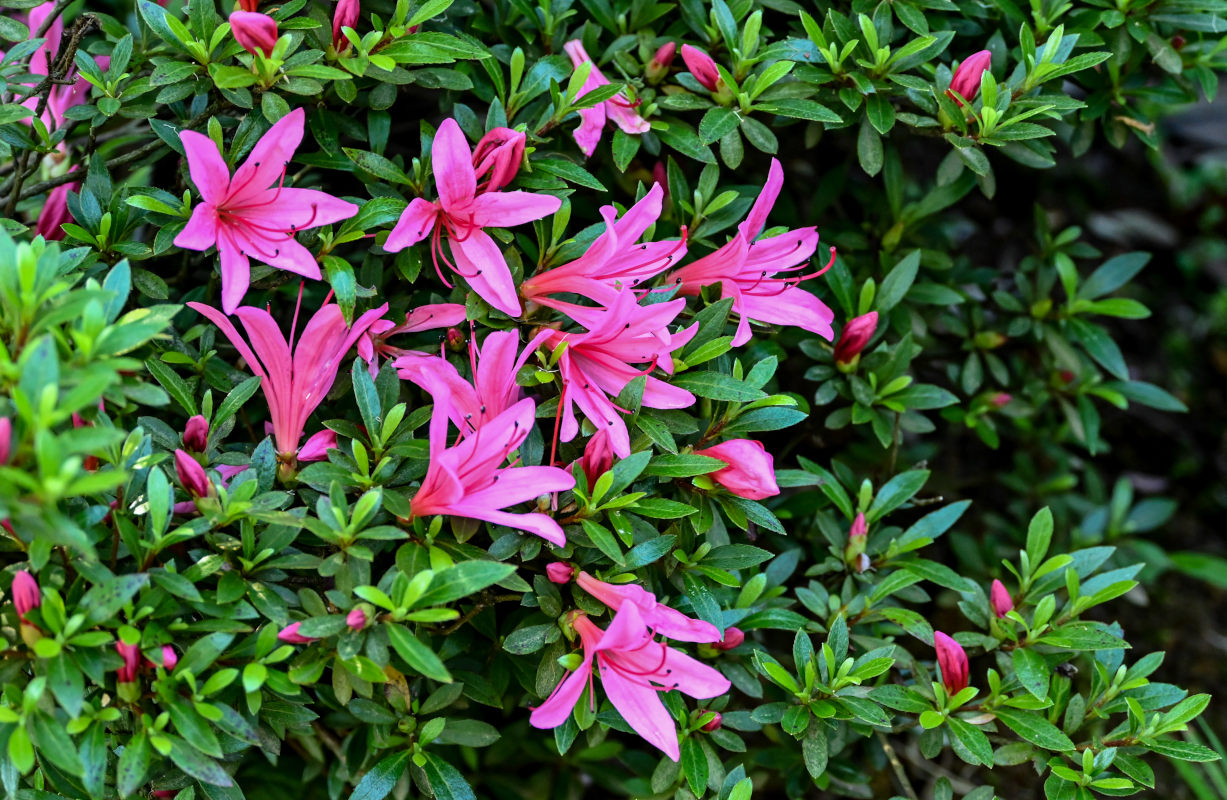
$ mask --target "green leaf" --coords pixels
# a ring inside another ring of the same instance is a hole
[[[701,797],[704,793],[708,778],[708,763],[702,747],[694,736],[689,736],[682,743],[680,752],[682,770],[694,796]]]
[[[652,459],[645,471],[647,475],[672,478],[683,477],[690,477],[709,473],[728,467],[727,463],[714,457],[694,454],[663,454]]]
[[[1143,746],[1152,751],[1168,758],[1184,761],[1199,762],[1219,761],[1220,755],[1213,750],[1198,743],[1166,739],[1157,739],[1143,742]]]
[[[997,708],[992,711],[1003,723],[1025,740],[1045,749],[1061,752],[1075,749],[1075,745],[1063,732],[1046,719],[1038,714],[1014,709]]]
[[[226,787],[234,785],[231,777],[217,762],[201,753],[179,738],[161,734],[171,741],[171,759],[177,767],[187,774],[205,783]]]
[[[584,518],[581,522],[584,532],[597,548],[605,555],[619,565],[624,564],[624,557],[616,538],[609,529],[590,519]]]
[[[450,683],[453,678],[434,651],[420,641],[406,628],[398,624],[390,623],[384,626],[391,644],[401,658],[414,669],[426,677],[442,683]]]
[[[344,153],[361,169],[379,178],[403,185],[409,185],[413,182],[400,167],[382,155],[353,148],[343,148]]]
[[[436,800],[476,800],[474,793],[459,771],[449,763],[433,753],[427,751],[423,753],[426,760],[423,768]]]
[[[1016,648],[1012,653],[1012,662],[1017,676],[1025,689],[1037,699],[1046,700],[1048,692],[1050,671],[1043,656],[1027,648]]]
[[[911,498],[922,488],[929,478],[930,472],[926,470],[909,470],[894,477],[879,489],[866,515],[867,521],[871,523],[876,521],[900,506]]]
[[[947,724],[951,733],[951,742],[952,748],[957,756],[969,764],[991,767],[993,762],[993,749],[986,735],[976,727],[961,719],[952,716],[947,718]]]
[[[114,619],[122,609],[149,581],[149,575],[142,573],[117,576],[94,586],[81,599],[77,607],[86,610],[87,620],[93,624]]]
[[[1077,299],[1093,299],[1108,294],[1129,282],[1151,260],[1151,254],[1144,252],[1130,252],[1111,258],[1094,271],[1082,284],[1077,293]]]
[[[408,750],[394,753],[383,758],[367,771],[350,796],[350,800],[383,800],[393,789],[406,769],[406,764],[411,754]]]
[[[493,561],[475,560],[460,563],[435,573],[429,588],[414,602],[414,607],[423,607],[447,603],[467,596],[504,580],[515,572],[515,565]]]
[[[881,171],[884,161],[884,148],[880,137],[866,116],[861,125],[857,146],[858,160],[863,170],[870,176],[875,176]]]
[[[675,386],[690,391],[696,395],[714,400],[736,402],[749,402],[766,397],[765,393],[744,383],[729,375],[713,371],[703,371],[701,372],[685,373],[674,378],[672,382]]]
[[[713,107],[707,111],[701,121],[698,129],[700,139],[704,145],[709,145],[719,140],[724,136],[738,127],[739,121],[739,115],[735,110],[723,107]]]
[[[146,733],[142,730],[126,742],[117,764],[116,781],[118,793],[122,797],[128,797],[138,791],[144,783],[152,757],[152,751]]]

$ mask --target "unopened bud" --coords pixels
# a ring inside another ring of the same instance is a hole
[[[526,135],[522,132],[504,127],[496,127],[486,133],[478,143],[473,152],[472,163],[476,176],[479,181],[479,191],[497,191],[508,185],[515,177],[523,161],[526,143]],[[488,174],[486,182],[480,179]]]
[[[1005,586],[999,579],[992,582],[990,596],[991,605],[997,618],[1004,618],[1014,607],[1013,599]]]
[[[360,5],[359,0],[338,0],[334,13],[332,24],[332,41],[334,49],[340,51],[349,47],[349,41],[343,33],[342,29],[346,27],[354,28],[360,16]]]
[[[12,425],[11,420],[7,417],[0,417],[0,466],[7,464],[11,455]]]
[[[195,415],[189,419],[185,426],[184,432],[182,437],[185,448],[194,452],[203,452],[207,449],[209,428],[207,419],[201,415]]]
[[[706,723],[701,726],[701,731],[709,733],[720,729],[722,725],[722,715],[718,712],[714,712],[714,717]],[[709,713],[707,712],[699,712],[702,713]]]
[[[745,636],[743,631],[736,627],[730,627],[725,630],[722,640],[711,645],[717,650],[722,651],[729,651],[734,649],[739,646],[744,642]]]
[[[552,583],[564,585],[571,581],[575,573],[575,569],[572,565],[562,562],[552,562],[546,566],[546,573],[548,578]]]
[[[996,408],[1003,408],[1011,402],[1012,397],[1009,393],[1003,392],[996,392],[990,398],[990,404]]]
[[[992,55],[989,50],[982,50],[964,59],[954,72],[948,94],[960,106],[964,105],[963,99],[969,102],[975,98],[979,92],[981,84],[981,75],[991,67]]]
[[[194,498],[208,497],[212,488],[204,469],[192,456],[183,450],[177,449],[175,453],[175,464],[178,477],[184,489]]]
[[[123,660],[123,664],[117,671],[117,681],[122,684],[135,682],[140,664],[140,649],[138,644],[128,644],[118,639],[115,644],[115,650]]]
[[[299,629],[302,622],[294,622],[287,626],[279,632],[277,638],[281,641],[290,644],[309,644],[318,640],[314,637],[308,637],[300,634]]]
[[[675,57],[677,47],[674,42],[667,42],[659,47],[648,63],[645,69],[645,77],[652,83],[657,83],[666,75]]]
[[[364,609],[360,607],[356,607],[347,614],[346,621],[347,626],[354,631],[359,631],[365,628],[367,624],[368,618]]]
[[[165,645],[161,647],[162,665],[166,670],[173,670],[178,662],[179,658],[174,648],[170,645]]]
[[[243,11],[234,11],[229,18],[231,31],[236,41],[246,50],[253,55],[260,51],[266,58],[270,55],[279,37],[277,22],[265,14]]]
[[[877,311],[868,313],[851,319],[845,326],[834,348],[834,359],[839,364],[848,364],[862,352],[872,338],[877,326],[878,320]]]
[[[681,47],[683,60],[688,70],[702,86],[712,92],[717,92],[723,83],[714,60],[704,51],[686,44]]]
[[[445,335],[447,348],[456,352],[463,350],[466,343],[466,338],[462,330],[456,327],[449,327]]]
[[[12,583],[11,592],[19,618],[23,619],[28,612],[41,605],[41,593],[40,588],[36,580],[29,572],[22,570],[15,575]]]
[[[983,331],[976,334],[973,338],[973,345],[979,349],[989,350],[998,348],[1008,341],[1008,337],[1001,333],[996,331]]]

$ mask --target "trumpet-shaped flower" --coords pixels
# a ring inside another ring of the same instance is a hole
[[[595,311],[579,321],[590,329],[585,333],[552,332],[545,344],[552,349],[566,343],[558,362],[563,384],[560,406],[561,441],[571,441],[580,431],[574,411],[575,405],[600,430],[607,429],[612,451],[622,459],[630,455],[629,431],[612,400],[632,380],[658,366],[667,373],[673,372],[671,353],[693,338],[695,327],[671,335],[667,327],[684,307],[682,299],[644,306],[638,304],[629,288],[620,293],[612,305],[603,311]],[[696,401],[693,393],[648,376],[641,403],[650,408],[687,408]],[[631,365],[649,361],[646,369]]]
[[[779,488],[776,481],[772,457],[758,440],[742,439],[731,439],[708,448],[696,450],[695,454],[716,458],[725,462],[727,466],[710,474],[710,478],[733,494],[749,499],[758,500],[779,494]]]
[[[616,208],[610,204],[599,209],[607,227],[580,257],[564,265],[536,274],[521,284],[520,293],[525,299],[569,313],[577,306],[548,298],[551,294],[574,293],[606,305],[612,304],[623,288],[638,286],[678,262],[686,253],[685,228],[682,240],[639,243],[640,236],[660,217],[664,189],[656,182],[645,196],[618,218]]]
[[[740,318],[733,344],[740,347],[751,338],[750,319],[766,323],[797,326],[831,340],[833,311],[814,295],[798,286],[801,282],[822,275],[834,260],[834,247],[830,263],[824,269],[805,275],[776,276],[776,273],[791,273],[806,267],[820,240],[816,228],[811,227],[788,232],[756,241],[782,188],[783,172],[778,160],[773,159],[766,184],[737,233],[724,247],[672,273],[670,278],[680,284],[680,294],[697,295],[703,286],[720,283],[723,297],[733,299],[732,309]]]
[[[278,325],[266,310],[245,306],[235,311],[250,339],[250,346],[225,314],[204,304],[193,302],[188,305],[208,318],[221,329],[254,373],[262,379],[261,385],[269,406],[275,444],[281,460],[287,463],[296,460],[307,417],[322,403],[333,384],[342,359],[363,333],[387,311],[387,304],[362,314],[351,327],[347,326],[339,306],[334,303],[325,304],[311,318],[296,343],[292,326],[289,341],[284,338]]]
[[[473,163],[473,154],[457,122],[449,118],[440,125],[432,146],[432,162],[439,199],[433,203],[421,198],[412,200],[389,235],[383,248],[395,252],[430,237],[435,269],[441,280],[450,287],[439,265],[440,261],[465,278],[476,293],[497,309],[512,316],[520,316],[521,308],[509,267],[495,240],[482,229],[486,227],[514,227],[552,214],[560,208],[561,200],[555,196],[519,191],[506,192],[494,191],[477,192],[477,176]],[[446,231],[452,262],[442,253],[442,237]]]
[[[322,276],[314,255],[293,238],[297,232],[349,218],[358,212],[358,206],[317,190],[284,187],[286,169],[304,134],[304,111],[299,107],[278,121],[260,140],[232,177],[214,142],[203,134],[187,130],[180,132],[192,178],[203,200],[193,209],[190,221],[174,240],[176,247],[203,251],[216,244],[221,261],[222,307],[226,314],[233,314],[250,286],[250,258],[315,280]]]
[[[655,595],[636,584],[613,584],[598,580],[585,571],[579,571],[576,583],[588,593],[612,609],[619,610],[624,602],[631,602],[639,613],[645,625],[663,637],[683,641],[701,643],[714,643],[722,640],[722,633],[715,625],[689,617],[677,610],[658,602]]]
[[[638,102],[633,103],[620,92],[613,97],[590,108],[580,110],[581,124],[572,135],[585,156],[591,156],[599,141],[607,120],[611,120],[626,133],[638,135],[650,131],[650,124],[634,110]],[[565,42],[564,49],[576,68],[586,63],[591,65],[588,75],[578,94],[579,98],[610,82],[586,52],[580,40]]]
[[[519,335],[517,331],[496,331],[488,334],[480,349],[474,340],[469,341],[472,383],[462,377],[456,367],[444,358],[436,356],[420,356],[397,359],[394,363],[400,377],[411,381],[432,395],[436,403],[443,403],[463,436],[471,436],[486,422],[496,417],[520,400],[523,394],[516,382],[516,375],[537,348],[552,333],[547,330],[540,333],[517,354]]]
[[[635,603],[628,600],[622,603],[608,629],[602,630],[585,615],[579,614],[572,623],[583,644],[583,660],[578,668],[563,679],[544,703],[532,711],[530,723],[540,729],[554,728],[566,722],[587,685],[592,692],[592,666],[595,661],[606,696],[633,730],[676,762],[681,757],[675,723],[657,693],[676,689],[697,699],[713,698],[728,692],[731,682],[714,669],[654,639]]]
[[[535,402],[525,398],[478,427],[476,432],[448,449],[446,445],[448,419],[451,415],[448,398],[436,399],[430,426],[430,461],[428,471],[411,503],[414,516],[449,515],[486,521],[533,533],[558,546],[564,546],[566,540],[562,529],[554,519],[543,513],[517,514],[502,510],[509,506],[534,499],[541,495],[573,488],[575,479],[562,469],[548,466],[503,466],[504,461],[528,436],[534,420]]]
[[[378,373],[380,356],[391,359],[406,357],[427,358],[429,354],[414,350],[408,350],[387,344],[387,339],[397,334],[412,333],[449,327],[463,323],[466,317],[466,309],[462,304],[444,303],[426,305],[410,310],[406,315],[405,322],[399,326],[390,320],[380,320],[371,325],[357,343],[358,354],[368,363],[372,377]]]

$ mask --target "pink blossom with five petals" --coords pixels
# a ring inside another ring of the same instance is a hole
[[[580,110],[581,125],[572,135],[585,156],[591,156],[595,150],[607,120],[611,120],[627,134],[640,135],[650,130],[650,124],[634,110],[638,102],[633,103],[620,91],[611,98],[587,109]],[[563,45],[575,68],[586,63],[591,65],[587,78],[578,93],[579,98],[600,87],[610,83],[587,53],[580,40],[570,40]]]
[[[719,628],[708,622],[692,618],[658,601],[655,595],[637,584],[613,584],[598,580],[585,571],[579,571],[576,583],[588,593],[612,609],[617,610],[626,602],[634,604],[642,618],[645,625],[663,637],[683,641],[699,643],[713,643],[721,641],[722,634]]]

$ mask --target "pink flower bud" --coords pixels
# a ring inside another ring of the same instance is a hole
[[[992,607],[995,614],[998,618],[1004,618],[1014,607],[1013,599],[1004,584],[999,580],[994,579],[991,586],[990,597]]]
[[[845,364],[849,363],[862,352],[873,336],[878,322],[878,312],[870,312],[851,319],[845,326],[834,348],[834,358],[837,363]]]
[[[608,433],[604,428],[596,432],[586,444],[584,454],[578,462],[586,477],[589,488],[593,486],[599,477],[612,468],[614,455]]]
[[[236,41],[253,56],[258,50],[266,57],[270,55],[278,39],[278,30],[276,21],[266,15],[254,12],[242,11],[234,11],[229,18],[232,33]]]
[[[361,10],[359,0],[338,0],[334,13],[332,24],[332,39],[333,47],[339,51],[349,47],[349,41],[342,32],[343,27],[354,28],[359,19]]]
[[[255,12],[258,10],[259,0],[238,0],[241,10],[248,12]]]
[[[12,584],[11,593],[19,618],[23,619],[28,612],[41,605],[41,593],[40,588],[36,580],[28,571],[22,570],[15,575]]]
[[[124,663],[117,671],[117,679],[119,683],[131,683],[135,681],[138,673],[140,662],[140,647],[135,644],[129,645],[118,639],[115,644],[115,650],[121,657]]]
[[[727,651],[732,650],[739,646],[744,642],[745,636],[743,631],[736,627],[728,627],[724,632],[722,640],[713,644],[714,648],[720,651]]]
[[[459,327],[451,327],[446,330],[445,339],[446,346],[450,349],[457,352],[464,349],[467,341],[464,333]]]
[[[710,91],[716,92],[720,88],[721,77],[714,61],[708,54],[697,48],[684,44],[681,49],[683,59],[689,71],[701,85]]]
[[[212,487],[202,466],[188,453],[180,449],[175,450],[175,464],[178,477],[185,490],[195,498],[209,496]]]
[[[362,608],[356,607],[349,612],[346,618],[346,623],[351,630],[359,631],[365,628],[367,624],[367,614]]]
[[[7,417],[0,417],[0,466],[7,464],[11,455],[12,443],[12,421]]]
[[[73,182],[55,187],[50,192],[44,205],[37,218],[35,229],[37,234],[42,236],[49,241],[56,241],[61,240],[66,236],[61,226],[65,223],[74,221],[67,205],[67,196],[70,191],[78,191],[81,183]],[[71,169],[76,170],[75,164]]]
[[[704,732],[710,733],[720,729],[722,725],[722,716],[719,712],[715,712],[714,717],[699,728]],[[700,713],[707,713],[706,710]]]
[[[996,408],[1001,408],[1011,403],[1012,397],[1009,393],[1000,392],[992,395],[989,402]]]
[[[186,449],[196,452],[203,452],[207,449],[209,428],[207,420],[201,415],[195,415],[187,421],[182,438]]]
[[[849,538],[854,539],[860,537],[865,537],[867,534],[867,522],[864,513],[858,513],[849,531]]]
[[[955,694],[968,686],[969,678],[969,664],[967,656],[963,648],[953,638],[942,632],[935,632],[934,636],[938,664],[940,668],[942,682],[949,694]]]
[[[563,585],[569,583],[572,579],[576,570],[572,565],[562,562],[552,562],[546,566],[546,573],[549,580],[553,583]]]
[[[982,50],[964,59],[954,72],[948,94],[960,106],[965,104],[956,94],[969,102],[977,96],[981,85],[981,75],[991,67],[992,53],[987,50]]]
[[[472,162],[476,176],[479,181],[478,193],[499,191],[514,179],[523,161],[527,136],[522,132],[504,127],[496,127],[487,132],[478,143],[472,154]],[[489,173],[486,181],[479,180]]]
[[[652,172],[652,178],[655,183],[660,185],[664,193],[664,197],[661,201],[666,201],[669,196],[669,189],[667,173],[667,168],[664,162],[658,160],[653,167]]]
[[[646,66],[645,71],[645,76],[649,81],[654,83],[659,81],[666,76],[676,54],[676,44],[672,42],[667,42],[659,47]]]
[[[708,476],[733,494],[750,499],[757,500],[780,494],[775,477],[772,457],[759,441],[746,439],[731,439],[711,447],[694,451],[696,455],[702,455],[717,458],[729,465]]]
[[[307,637],[298,633],[301,622],[294,622],[287,626],[279,632],[277,637],[280,641],[291,644],[309,644],[318,640],[314,637]]]
[[[178,662],[179,658],[173,647],[169,645],[165,645],[161,648],[162,658],[162,666],[167,670],[173,670]]]

